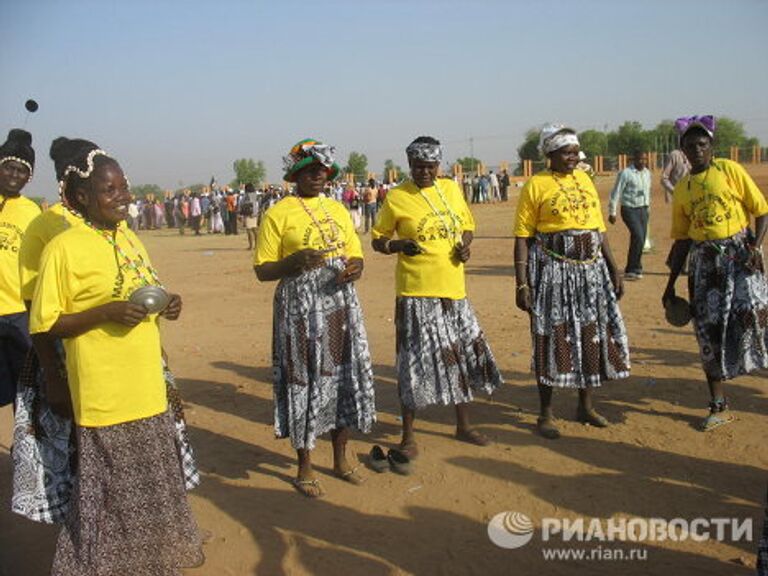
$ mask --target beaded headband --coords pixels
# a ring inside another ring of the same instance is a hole
[[[64,194],[66,186],[66,181],[70,173],[75,173],[83,179],[89,178],[94,169],[94,160],[96,156],[104,156],[110,159],[110,156],[103,150],[99,148],[95,148],[89,152],[86,158],[87,170],[81,170],[73,165],[68,165],[65,169],[61,178],[58,184],[60,199],[63,205],[68,206]]]
[[[20,163],[24,165],[29,171],[29,180],[33,179],[32,178],[33,172],[32,165],[28,161],[18,157],[14,156],[6,156],[0,160],[0,165],[9,161],[15,161]]]

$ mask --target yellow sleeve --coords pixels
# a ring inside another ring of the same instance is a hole
[[[748,213],[758,217],[768,213],[768,202],[763,194],[754,181],[740,164],[733,162],[729,162],[725,165],[725,169],[733,180],[735,180],[736,186],[741,195],[741,200]]]
[[[274,207],[268,210],[264,215],[258,231],[256,247],[254,255],[254,265],[257,266],[269,262],[278,262],[281,258],[281,228],[275,217]]]
[[[681,183],[689,181],[684,177],[676,186],[673,193],[672,220],[670,237],[675,240],[689,239],[690,220],[684,210],[684,205],[682,199],[682,188]]]
[[[538,208],[534,199],[535,192],[533,179],[529,179],[523,187],[517,207],[513,234],[517,237],[533,237],[536,232]]]
[[[31,301],[34,295],[34,291],[39,271],[41,256],[45,245],[45,241],[38,232],[37,219],[33,224],[28,227],[22,241],[19,253],[19,274],[22,301]]]
[[[61,314],[66,310],[66,299],[69,288],[67,284],[69,273],[65,260],[65,256],[58,243],[54,244],[49,243],[42,254],[38,278],[34,291],[30,313],[29,324],[30,333],[41,333],[48,332],[58,319]]]
[[[390,197],[388,193],[381,208],[378,212],[376,222],[371,232],[373,240],[381,237],[392,238],[394,234],[396,226],[396,218],[390,202]]]

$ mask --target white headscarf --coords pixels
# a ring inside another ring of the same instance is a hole
[[[539,151],[545,156],[550,153],[566,146],[575,145],[579,145],[578,137],[573,129],[561,124],[546,124],[541,131],[539,141]]]

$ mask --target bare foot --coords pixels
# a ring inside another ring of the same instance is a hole
[[[491,442],[488,438],[476,429],[471,428],[462,430],[457,429],[455,436],[458,440],[479,446],[488,446]]]
[[[346,461],[337,467],[334,467],[334,474],[340,479],[354,485],[362,485],[365,481],[365,477],[358,473],[358,467],[350,467],[348,463]]]
[[[419,456],[419,452],[417,444],[414,440],[403,440],[399,445],[399,450],[404,454],[411,460],[415,460]]]
[[[293,484],[298,492],[309,498],[318,498],[324,496],[324,491],[318,479],[314,477],[302,478],[299,477],[293,480]]]

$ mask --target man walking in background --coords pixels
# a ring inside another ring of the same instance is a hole
[[[621,216],[630,233],[630,243],[624,277],[625,280],[638,280],[642,278],[643,270],[641,260],[647,232],[651,189],[651,174],[647,167],[648,157],[647,153],[636,150],[633,154],[633,163],[618,174],[616,182],[611,192],[608,209],[609,213],[609,222],[613,225],[616,221],[617,204],[621,204]]]

